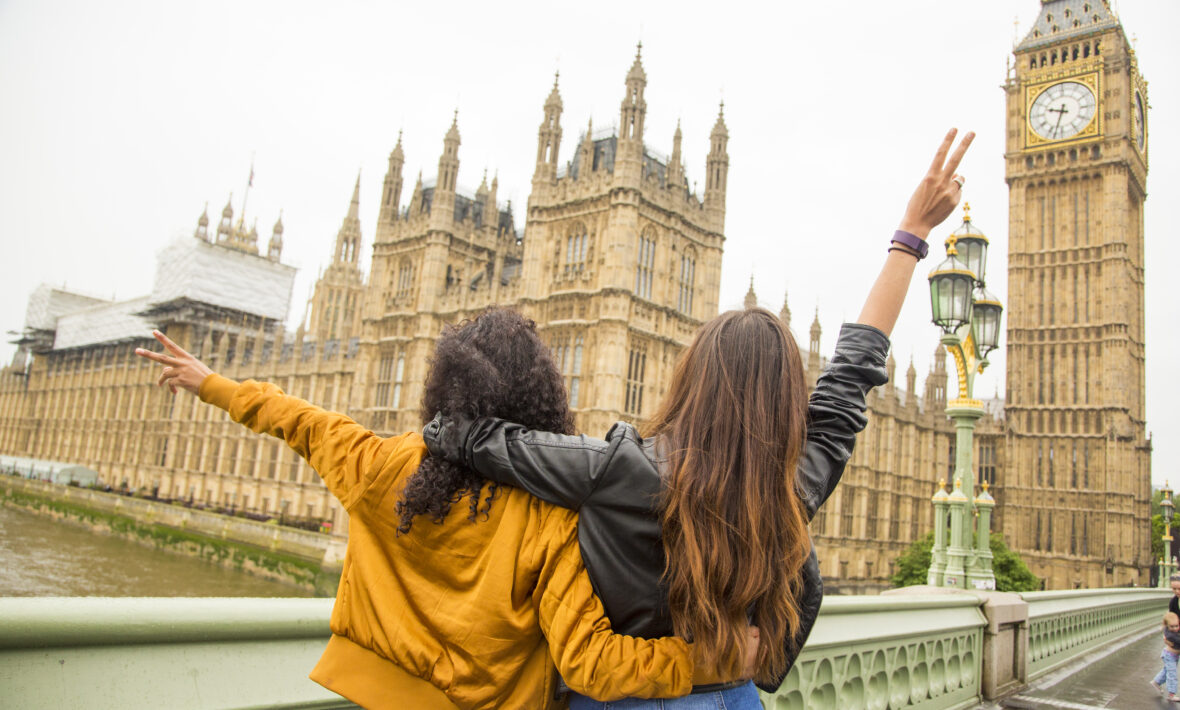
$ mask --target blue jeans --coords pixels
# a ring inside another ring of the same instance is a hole
[[[1157,686],[1162,685],[1166,682],[1167,691],[1171,694],[1177,694],[1177,664],[1178,656],[1170,651],[1165,647],[1162,651],[1160,656],[1162,661],[1163,667],[1156,676],[1153,681]]]
[[[601,702],[575,693],[570,695],[570,710],[647,710],[651,709],[666,710],[763,710],[756,687],[751,681],[739,687],[722,691],[695,694],[673,699],[626,699],[619,701]],[[1175,662],[1172,666],[1172,683],[1175,684]]]

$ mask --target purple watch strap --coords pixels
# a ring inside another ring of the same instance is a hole
[[[896,230],[890,242],[895,242],[911,249],[917,252],[919,260],[924,259],[927,255],[929,248],[929,244],[925,241],[920,239],[913,234],[902,230]]]

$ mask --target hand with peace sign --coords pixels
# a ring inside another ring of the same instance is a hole
[[[967,132],[948,161],[947,157],[958,130],[953,128],[946,134],[928,171],[912,195],[898,228],[925,240],[931,230],[947,218],[961,199],[961,190],[965,180],[956,170],[975,136],[974,132]]]
[[[162,332],[153,329],[152,334],[165,348],[170,354],[159,353],[140,348],[136,349],[135,354],[164,365],[157,383],[160,386],[168,386],[172,393],[176,393],[178,387],[198,395],[201,383],[212,371],[209,367],[176,344]]]
[[[902,219],[891,243],[885,263],[871,289],[857,322],[877,328],[887,336],[891,333],[905,299],[917,262],[927,254],[924,242],[932,229],[942,223],[951,213],[960,200],[962,187],[965,179],[955,172],[975,136],[974,132],[968,132],[954,151],[950,152],[958,130],[952,128],[944,138],[927,172],[911,196]]]

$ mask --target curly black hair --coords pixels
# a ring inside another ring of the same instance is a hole
[[[538,336],[534,322],[507,308],[490,307],[473,319],[445,328],[437,342],[423,396],[421,414],[424,424],[438,413],[471,417],[492,416],[519,423],[529,428],[567,434],[575,433],[564,383],[548,349]],[[475,522],[480,514],[487,515],[498,486],[465,467],[428,455],[407,481],[402,499],[396,503],[400,534],[410,531],[415,516],[429,515],[433,522],[442,524],[454,503],[470,497],[468,519]],[[480,506],[481,490],[488,488],[484,506]]]

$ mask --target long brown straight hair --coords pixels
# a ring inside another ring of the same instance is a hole
[[[747,636],[748,611],[761,632],[756,679],[772,680],[787,667],[786,640],[793,639],[801,618],[795,596],[801,584],[801,571],[810,551],[805,508],[796,489],[795,471],[805,438],[807,394],[799,348],[779,319],[764,309],[725,312],[704,325],[678,362],[668,392],[643,434],[662,437],[668,458],[661,520],[666,562],[664,574],[675,633],[693,641],[702,660],[716,667],[740,660]]]

